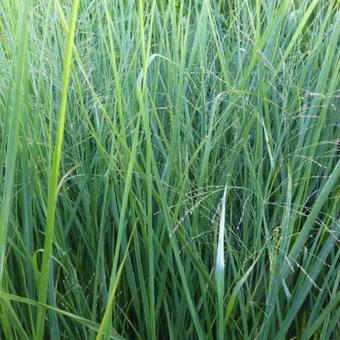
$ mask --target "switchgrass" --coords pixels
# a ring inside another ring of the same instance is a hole
[[[337,339],[340,335],[340,227],[339,223],[340,165],[339,156],[340,82],[340,8],[338,0],[215,0],[135,0],[98,1],[82,0],[1,0],[0,5],[0,177],[0,339],[15,339]]]

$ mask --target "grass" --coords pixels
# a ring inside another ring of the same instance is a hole
[[[340,172],[339,143],[340,81],[340,8],[338,0],[232,0],[150,1],[30,0],[17,1],[3,0],[0,4],[0,159],[2,170],[0,178],[0,339],[337,339],[340,335],[340,231],[339,216]]]

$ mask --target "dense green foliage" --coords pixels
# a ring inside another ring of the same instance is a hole
[[[340,334],[340,229],[339,212],[340,30],[340,6],[337,0],[20,0],[0,0],[0,7],[0,245],[0,339],[277,339],[337,339]]]

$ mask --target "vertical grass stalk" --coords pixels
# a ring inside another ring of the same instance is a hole
[[[55,221],[55,216],[58,192],[58,185],[59,171],[64,134],[67,100],[70,79],[72,60],[72,55],[78,10],[79,4],[79,0],[74,0],[72,4],[72,8],[68,33],[67,36],[67,43],[63,69],[63,78],[58,126],[52,162],[52,165],[49,171],[48,194],[47,216],[45,234],[44,249],[41,268],[39,278],[38,297],[38,301],[43,304],[46,303],[50,274],[50,270],[53,247],[53,241]],[[35,339],[38,340],[42,340],[44,336],[45,320],[46,309],[42,306],[38,309]]]

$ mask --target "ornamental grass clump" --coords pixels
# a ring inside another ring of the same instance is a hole
[[[339,222],[340,166],[339,153],[340,83],[340,9],[338,0],[214,0],[116,0],[91,1],[87,0],[1,0],[0,5],[0,244],[0,339],[304,339],[337,339],[340,335],[340,226]]]

